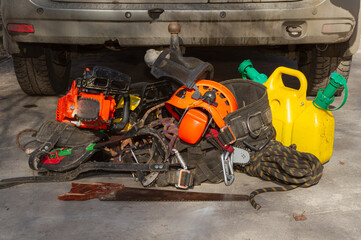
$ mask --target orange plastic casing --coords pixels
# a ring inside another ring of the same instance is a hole
[[[72,124],[82,128],[95,129],[107,129],[110,124],[110,120],[114,115],[116,102],[112,96],[105,97],[103,93],[95,94],[91,94],[82,92],[78,93],[78,89],[76,86],[76,82],[74,81],[70,90],[66,95],[58,100],[56,115],[56,120],[62,122],[68,122]],[[78,107],[78,98],[90,98],[98,101],[100,105],[99,114],[98,119],[93,121],[79,121],[76,119],[76,115]]]
[[[215,122],[220,129],[225,126],[224,118],[230,113],[238,109],[237,102],[231,91],[223,85],[217,82],[209,80],[201,80],[196,83],[196,85],[202,95],[208,91],[215,91],[216,96],[215,102],[217,103],[217,106],[210,104],[206,101],[193,99],[192,96],[195,91],[194,89],[188,89],[184,86],[177,90],[171,98],[171,99],[167,101],[165,105],[167,109],[173,116],[179,120],[180,116],[173,110],[173,107],[184,109],[201,108],[209,112],[212,116]],[[179,91],[185,91],[182,89],[186,89],[184,96],[179,96]],[[182,130],[180,128],[179,134],[182,134]],[[189,125],[191,121],[189,120],[187,124]]]
[[[188,143],[193,144],[197,143],[201,138],[207,126],[208,122],[208,117],[206,114],[199,110],[195,109],[191,109],[186,112],[186,113],[182,119],[181,124],[180,122],[178,134],[179,138]]]

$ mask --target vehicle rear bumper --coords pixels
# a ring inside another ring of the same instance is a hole
[[[4,26],[10,23],[32,24],[36,32],[29,34],[9,34],[11,39],[16,42],[67,44],[102,44],[110,40],[117,40],[121,46],[157,46],[169,44],[168,24],[173,21],[179,22],[182,28],[180,36],[185,46],[243,46],[300,44],[339,43],[347,41],[355,29],[357,19],[349,11],[334,5],[329,1],[307,0],[290,3],[277,3],[259,4],[255,3],[219,4],[150,4],[95,4],[73,3],[59,3],[46,0],[2,0],[2,10]],[[147,11],[153,8],[161,8],[165,10],[157,20],[152,21]],[[290,27],[298,27],[302,29],[301,33],[294,36],[287,31]]]

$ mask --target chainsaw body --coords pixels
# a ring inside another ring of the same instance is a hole
[[[123,97],[126,101],[123,108],[125,112],[124,115],[129,116],[129,94],[130,76],[108,68],[97,66],[92,70],[86,69],[83,78],[79,78],[73,82],[70,90],[67,95],[59,99],[56,114],[56,119],[61,122],[68,122],[78,127],[98,130],[101,129],[105,130],[111,126],[116,106],[116,102],[114,98]],[[121,123],[113,124],[117,130],[122,129],[126,124],[128,120],[128,117]]]
[[[56,120],[62,122],[68,122],[78,127],[92,129],[106,129],[110,126],[112,117],[113,119],[116,104],[115,99],[110,95],[106,97],[103,93],[96,94],[92,93],[79,92],[79,90],[76,86],[76,81],[74,81],[70,90],[67,95],[59,99],[56,114]]]

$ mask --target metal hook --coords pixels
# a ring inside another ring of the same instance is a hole
[[[234,181],[235,177],[234,176],[233,163],[229,153],[228,151],[226,152],[221,154],[222,168],[223,168],[224,182],[226,186],[230,186]]]
[[[134,150],[138,148],[134,145],[128,148],[124,148],[119,154],[119,161],[122,162],[122,154],[127,151],[130,151],[135,161],[135,162],[139,164],[139,162],[136,156],[133,151],[134,148]]]

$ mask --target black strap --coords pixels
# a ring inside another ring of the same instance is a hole
[[[102,162],[89,162],[81,165],[77,168],[71,171],[61,173],[55,172],[44,172],[48,176],[35,176],[23,177],[4,179],[0,181],[0,189],[8,188],[17,185],[27,183],[33,183],[56,182],[61,182],[70,181],[78,178],[81,174],[93,171],[97,171],[95,173],[99,175],[103,173],[100,171],[115,172],[143,171],[148,172],[152,171],[155,172],[165,172],[169,170],[169,165],[160,163],[156,164],[125,164]]]
[[[30,154],[28,162],[31,169],[36,170],[38,169],[38,165],[42,158],[48,154],[49,154],[50,150],[53,149],[53,148],[60,138],[65,129],[69,126],[68,123],[60,123],[56,128],[44,143],[44,144]]]
[[[217,183],[221,181],[222,179],[219,178],[207,165],[205,161],[198,161],[197,164],[197,170],[200,170],[207,179],[208,180],[213,183]]]
[[[223,128],[219,133],[218,138],[220,142],[224,145],[229,145],[232,141],[237,140],[243,140],[249,137],[255,139],[261,135],[262,131],[270,130],[272,126],[272,117],[270,107],[265,111],[258,111],[255,113],[249,113],[248,116],[242,116],[242,115],[230,117],[226,121],[227,127]]]
[[[189,171],[181,171],[179,176],[178,174],[178,182],[180,178],[180,182],[181,186],[192,187],[193,185],[193,174]]]
[[[223,153],[228,151],[228,150],[224,148],[224,147],[220,142],[220,141],[217,137],[213,135],[214,134],[210,131],[208,135],[206,136],[206,140],[215,147],[221,152]]]
[[[163,173],[160,174],[157,181],[157,185],[160,187],[164,187],[170,185],[174,186],[177,184],[178,184],[180,176],[179,175],[179,170],[173,170],[171,171],[170,171]],[[194,176],[192,173],[182,172],[181,181],[181,185],[184,186],[192,187],[194,184]]]
[[[219,133],[218,138],[220,142],[224,145],[228,145],[236,139],[237,139],[235,135],[231,129],[230,127],[226,127],[228,128],[223,128]]]

